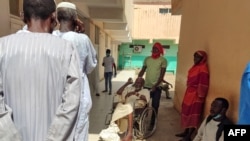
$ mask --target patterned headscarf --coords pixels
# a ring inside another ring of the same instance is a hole
[[[153,49],[155,47],[156,48],[160,51],[157,53],[152,52],[152,56],[151,54],[152,58],[154,58],[155,59],[159,57],[164,54],[163,46],[158,42],[157,42],[153,45]]]

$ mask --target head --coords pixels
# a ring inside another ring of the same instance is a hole
[[[23,20],[28,26],[28,28],[33,25],[32,20],[36,21],[40,21],[43,22],[44,26],[48,32],[52,32],[56,25],[56,20],[55,16],[56,4],[54,0],[24,0],[23,3]]]
[[[215,119],[221,119],[221,118],[226,116],[226,113],[229,107],[229,105],[228,101],[224,98],[219,97],[215,99],[212,103],[210,109],[210,116],[211,116]]]
[[[195,65],[202,64],[206,63],[207,59],[207,55],[205,51],[196,51],[194,54],[194,63]]]
[[[72,3],[68,2],[60,2],[57,6],[57,8],[56,12],[57,18],[58,22],[59,20],[60,26],[65,24],[63,23],[66,23],[70,25],[70,27],[69,27],[72,32],[76,27],[77,25],[77,20],[78,18],[76,9],[76,5]]]
[[[106,56],[110,56],[111,50],[110,49],[106,49]]]
[[[152,58],[156,59],[160,57],[160,56],[164,54],[163,48],[161,44],[158,42],[157,42],[153,45],[152,52],[152,56],[151,54]]]
[[[137,91],[141,90],[144,85],[145,81],[144,78],[140,77],[138,77],[135,81],[133,85],[134,86],[136,91]]]

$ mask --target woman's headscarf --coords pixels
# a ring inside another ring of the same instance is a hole
[[[164,50],[162,45],[158,42],[157,42],[153,45],[153,49],[155,47],[156,48],[160,51],[157,53],[152,52],[152,56],[151,54],[152,58],[154,58],[155,59],[159,57],[164,54]]]
[[[199,63],[199,64],[203,64],[207,63],[207,53],[205,51],[199,50],[194,53],[196,53],[202,57],[202,59]]]

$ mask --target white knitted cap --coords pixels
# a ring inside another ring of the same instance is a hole
[[[72,3],[68,2],[60,2],[57,6],[57,8],[61,8],[59,7],[66,8],[70,8],[76,10],[76,5]]]

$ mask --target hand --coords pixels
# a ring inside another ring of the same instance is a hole
[[[114,76],[115,78],[117,74],[117,73],[115,71]]]
[[[153,86],[150,91],[153,92],[157,89],[155,88],[157,87]]]
[[[79,19],[78,18],[75,22],[76,25],[75,30],[76,32],[80,33],[84,33],[85,32],[84,23]]]
[[[147,100],[145,96],[144,95],[140,95],[140,99],[146,101],[147,103]]]
[[[125,100],[128,96],[129,97],[132,95],[136,94],[136,93],[132,91],[132,92],[127,93],[125,97]]]

